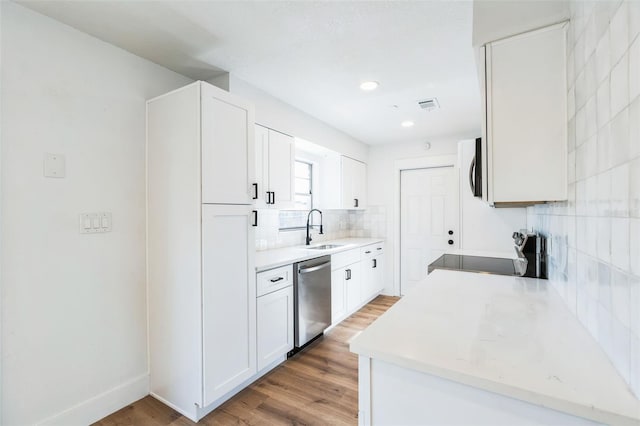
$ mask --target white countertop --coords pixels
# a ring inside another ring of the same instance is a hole
[[[352,341],[350,348],[355,353],[532,403],[609,424],[640,424],[640,404],[611,364],[602,349],[568,310],[559,296],[544,280],[443,270],[436,270]]]
[[[501,258],[516,259],[517,257],[515,250],[508,251],[504,252],[500,251],[483,251],[479,250],[457,249],[453,249],[446,252],[446,254],[451,254],[471,256],[491,257],[496,258]]]
[[[257,272],[263,271],[281,266],[322,256],[329,255],[356,248],[385,241],[383,239],[377,238],[345,238],[336,240],[324,241],[315,243],[310,247],[328,244],[335,244],[342,247],[326,250],[317,250],[309,249],[308,246],[296,246],[256,252],[255,261],[255,268]]]

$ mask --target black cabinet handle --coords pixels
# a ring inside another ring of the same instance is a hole
[[[366,251],[365,254],[369,254],[372,252],[370,251]]]
[[[258,199],[258,183],[253,183],[254,191],[254,195],[252,199]]]
[[[453,233],[453,230],[449,230],[448,233],[449,235],[453,235],[454,231]]]
[[[383,250],[381,249],[383,248],[379,247],[375,250]]]
[[[274,204],[276,203],[276,199],[275,192],[272,192],[272,203],[270,204]]]
[[[451,245],[455,244],[454,243],[454,241],[452,240],[448,240],[448,244]]]
[[[350,280],[351,278],[351,271],[350,269],[346,269],[345,271],[346,275],[345,280]]]
[[[270,282],[274,283],[280,281],[281,281],[285,278],[281,277],[276,278],[270,279]]]
[[[257,210],[253,210],[252,212],[254,216],[254,221],[252,225],[252,226],[257,227],[258,225],[258,212]]]
[[[355,198],[354,201],[354,207],[357,207],[355,208],[359,207],[359,202],[357,198]]]
[[[373,264],[372,268],[377,268],[377,259],[373,259]]]
[[[267,199],[266,204],[273,204],[272,200],[272,196],[273,192],[269,191],[266,192],[267,196]]]

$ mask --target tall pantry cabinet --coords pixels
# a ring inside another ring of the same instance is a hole
[[[240,385],[256,373],[256,293],[254,263],[254,229],[256,217],[252,205],[255,196],[254,175],[254,114],[252,105],[205,82],[197,82],[147,102],[147,251],[149,314],[150,391],[152,395],[196,422],[222,402]]]

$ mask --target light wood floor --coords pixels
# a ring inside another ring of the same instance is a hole
[[[222,405],[198,423],[204,425],[329,425],[357,425],[358,385],[357,356],[349,352],[348,341],[371,323],[397,301],[397,297],[379,296],[295,356],[279,366]],[[99,426],[130,425],[193,425],[194,423],[177,412],[148,396],[95,423]]]

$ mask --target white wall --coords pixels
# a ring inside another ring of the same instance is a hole
[[[257,123],[322,146],[367,163],[369,147],[363,143],[294,107],[281,101],[275,97],[248,83],[232,75],[227,74],[211,80],[209,82],[240,96],[254,103],[255,107],[255,118]]]
[[[479,46],[495,40],[563,21],[569,19],[569,2],[565,0],[542,1],[538,0],[520,0],[516,1],[498,0],[474,0],[473,7],[473,23],[472,42],[473,46]]]
[[[8,425],[54,422],[61,424],[87,424],[148,393],[145,270],[145,100],[188,83],[188,79],[15,4],[2,1],[2,240],[3,250],[1,278],[3,284],[2,329],[2,394],[1,423]],[[113,232],[81,236],[78,231],[78,213],[108,211],[113,213]],[[66,179],[43,178],[43,156],[46,152],[66,155]]]
[[[608,2],[579,1],[571,3],[571,21],[569,26],[567,47],[568,127],[568,187],[569,201],[530,207],[528,223],[552,239],[552,246],[549,261],[550,281],[564,299],[570,309],[598,342],[635,394],[640,397],[640,1]]]
[[[426,150],[424,143],[394,144],[371,146],[369,154],[368,169],[368,206],[367,213],[372,216],[371,225],[377,229],[372,235],[378,237],[384,237],[387,242],[385,249],[385,280],[386,286],[384,290],[385,294],[398,294],[399,284],[395,279],[398,266],[394,264],[398,247],[394,247],[394,241],[399,230],[399,218],[395,216],[395,208],[398,202],[397,197],[398,182],[397,177],[396,161],[404,159],[457,154],[457,144],[458,138],[453,137],[437,141],[432,141],[430,150]],[[375,222],[382,221],[387,222],[385,227]],[[366,216],[365,221],[370,222]],[[364,228],[368,228],[368,223]]]

